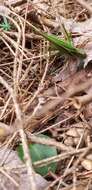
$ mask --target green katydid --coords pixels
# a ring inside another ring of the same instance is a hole
[[[46,39],[54,45],[57,50],[60,50],[58,51],[64,54],[68,54],[77,56],[84,59],[85,57],[86,59],[86,53],[81,49],[74,47],[75,46],[71,43],[67,41],[65,41],[59,38],[55,35],[52,34],[50,35],[46,33],[42,32],[40,34]]]
[[[38,28],[37,28],[30,23],[26,21],[34,30],[50,42],[54,45],[55,49],[59,51],[59,52],[63,54],[67,54],[77,56],[81,58],[81,59],[85,59],[87,55],[86,54],[83,50],[83,49],[76,48],[73,43],[72,40],[71,36],[67,31],[65,28],[64,24],[63,27],[63,28],[65,32],[67,39],[68,40],[64,40],[60,38],[55,35],[46,33],[42,31],[38,30]],[[4,17],[4,22],[1,24],[0,25],[4,30],[9,30],[10,28],[10,26],[8,22],[7,21],[6,17],[4,15],[3,19]]]
[[[33,29],[34,30],[42,36],[47,40],[54,45],[55,49],[59,51],[59,52],[63,54],[67,54],[75,56],[77,56],[82,59],[85,59],[87,55],[86,54],[84,50],[79,48],[76,48],[73,44],[73,42],[71,36],[64,27],[65,35],[66,33],[67,40],[64,40],[60,38],[55,35],[46,33],[46,32],[41,31],[30,23],[28,22],[27,22]]]

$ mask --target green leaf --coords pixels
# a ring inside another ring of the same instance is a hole
[[[35,144],[29,144],[29,150],[32,160],[32,162],[39,161],[43,159],[48,158],[54,156],[58,155],[57,154],[57,151],[55,147],[47,146],[49,145]],[[49,164],[49,165],[37,168],[34,168],[36,172],[43,176],[46,175],[48,175],[46,174],[50,171],[54,173],[55,173],[57,166],[57,164],[56,163],[53,163]],[[20,160],[24,160],[24,155],[22,145],[19,145],[17,149],[19,157],[22,159]],[[38,135],[43,138],[43,137],[45,138],[49,138],[48,136],[44,135]]]

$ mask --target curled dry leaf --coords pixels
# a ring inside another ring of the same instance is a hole
[[[85,129],[86,126],[83,126],[85,125],[81,122],[78,123],[72,126],[72,128],[67,131],[66,134],[66,138],[64,142],[64,144],[68,145],[69,147],[69,145],[73,146],[77,145],[79,141],[81,136],[84,135],[84,137],[82,141],[82,145],[85,141],[86,144],[85,139],[88,139],[86,138],[89,133],[88,129]],[[85,133],[84,131],[85,130]]]
[[[84,159],[81,163],[82,166],[87,170],[92,170],[92,160],[86,159]]]
[[[4,141],[8,136],[12,135],[14,131],[12,126],[9,126],[1,122],[0,123],[0,142]]]
[[[76,96],[73,100],[73,105],[76,107],[74,108],[80,109],[83,105],[87,105],[86,104],[91,102],[92,100],[92,92],[88,94],[83,96],[77,97]]]
[[[81,162],[81,164],[85,169],[89,171],[90,170],[92,170],[92,154],[88,154],[90,155],[87,155],[85,159]]]

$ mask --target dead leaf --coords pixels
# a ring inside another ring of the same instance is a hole
[[[28,176],[27,171],[25,167],[22,167],[23,165],[22,161],[19,158],[16,152],[17,151],[15,151],[8,149],[7,150],[3,148],[4,149],[0,149],[0,164],[2,161],[2,159],[5,160],[4,163],[4,170],[6,174],[6,175],[2,174],[2,172],[0,172],[0,181],[3,183],[0,183],[0,190],[3,190],[4,188],[8,190],[10,189],[13,190],[22,190],[26,189],[27,190],[31,190],[31,189]],[[35,173],[34,175],[35,179],[35,182],[38,190],[42,190],[47,187],[49,183],[41,176],[40,175]],[[7,173],[10,177],[11,175],[11,178],[15,180],[15,182],[20,186],[18,187],[14,184],[12,180],[10,180],[7,176]]]
[[[82,160],[81,164],[85,169],[89,171],[90,170],[92,170],[92,154],[88,154],[90,155],[87,155],[85,159],[83,159],[83,162]]]
[[[13,127],[5,124],[6,123],[0,122],[0,142],[3,142],[6,138],[14,133],[14,131]]]
[[[8,16],[10,14],[10,10],[6,7],[4,5],[0,4],[0,15],[2,15],[2,14],[6,16]]]
[[[69,130],[67,130],[67,131],[65,135],[66,135],[66,139],[65,139],[64,143],[69,146],[69,145],[73,146],[77,145],[79,141],[81,136],[83,135],[84,137],[82,140],[82,142],[81,147],[84,142],[86,143],[87,135],[89,134],[89,130],[88,130],[83,122],[78,122],[80,123],[73,124]]]
[[[81,163],[81,164],[85,169],[89,171],[90,170],[92,170],[92,160],[86,159],[84,159]]]

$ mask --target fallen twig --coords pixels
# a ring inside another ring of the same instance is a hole
[[[13,100],[15,108],[17,119],[18,123],[17,121],[17,127],[19,127],[19,132],[21,139],[23,147],[23,149],[25,157],[25,161],[28,173],[29,179],[30,179],[30,183],[32,190],[36,190],[36,186],[34,180],[34,174],[32,166],[32,162],[29,154],[29,150],[28,148],[26,136],[24,132],[23,127],[21,115],[21,112],[16,100],[16,97],[13,91],[13,90],[1,76],[0,77],[0,83],[4,85],[9,92]]]

